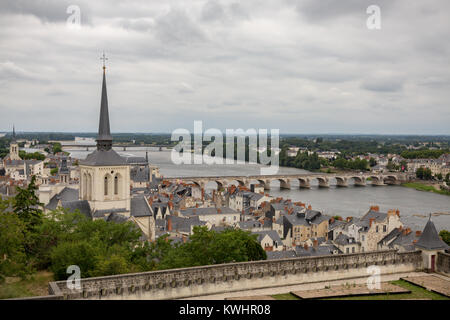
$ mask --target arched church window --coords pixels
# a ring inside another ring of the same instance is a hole
[[[115,176],[114,181],[114,194],[117,195],[118,195],[118,176]]]
[[[108,178],[109,177],[105,176],[104,181],[104,194],[105,196],[108,195]]]

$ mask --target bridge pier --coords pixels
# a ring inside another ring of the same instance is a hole
[[[354,185],[357,186],[365,186],[366,184],[366,182],[365,177],[353,177],[354,181]]]
[[[307,179],[298,179],[299,181],[299,187],[300,189],[304,188],[305,189],[309,189],[310,187],[310,182],[309,178],[305,178]]]
[[[317,177],[318,183],[319,188],[329,188],[329,179],[324,177]]]
[[[280,182],[280,189],[291,189],[291,187],[290,180],[279,180]]]
[[[382,177],[378,177],[372,176],[371,178],[372,180],[371,185],[374,186],[381,186],[385,185],[383,181]]]
[[[348,186],[347,182],[347,178],[343,177],[335,177],[337,185],[336,183],[337,188],[338,187],[346,187]]]

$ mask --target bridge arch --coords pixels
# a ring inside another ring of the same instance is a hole
[[[373,186],[380,185],[384,185],[383,178],[380,176],[375,175],[371,175],[370,178],[372,180],[371,185],[375,185]]]
[[[361,176],[351,176],[347,179],[353,179],[354,183],[354,186],[364,186],[366,185],[366,181],[365,177]]]
[[[346,187],[348,186],[347,182],[347,178],[345,177],[336,176],[335,178],[336,182],[336,186],[339,187]]]
[[[320,188],[328,188],[329,186],[329,179],[326,177],[322,176],[319,176],[315,177],[318,182],[319,189]]]
[[[383,177],[383,181],[386,185],[387,184],[391,185],[396,184],[398,183],[398,179],[397,176],[393,175],[387,175]]]

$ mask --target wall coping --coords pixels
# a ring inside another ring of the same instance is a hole
[[[391,249],[387,250],[373,251],[368,252],[330,255],[302,257],[267,260],[250,261],[209,265],[180,268],[150,271],[135,273],[131,273],[115,275],[94,277],[85,278],[81,278],[81,283],[92,282],[102,280],[111,280],[147,276],[153,275],[177,273],[185,271],[190,271],[210,269],[218,269],[226,267],[230,267],[252,265],[259,265],[274,264],[286,262],[308,261],[321,260],[332,258],[343,259],[347,257],[358,256],[369,256],[392,253],[395,253],[399,255],[406,254],[406,255],[417,252],[421,252],[418,250],[399,253],[397,249]],[[49,286],[57,286],[59,291],[59,284],[65,284],[67,280],[62,280],[49,283]]]

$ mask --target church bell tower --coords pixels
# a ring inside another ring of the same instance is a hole
[[[130,216],[130,168],[125,159],[115,152],[112,147],[112,138],[110,130],[108,103],[106,85],[106,69],[105,62],[107,59],[103,53],[103,76],[101,100],[98,135],[96,140],[97,144],[97,149],[86,157],[86,159],[80,162],[80,183],[79,196],[80,200],[88,200],[93,214],[93,218],[101,218],[106,215],[113,212],[119,213],[125,216]]]

